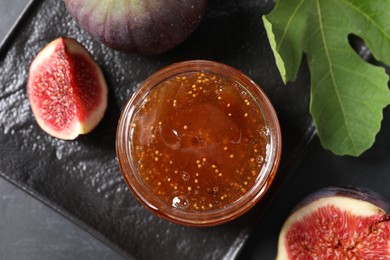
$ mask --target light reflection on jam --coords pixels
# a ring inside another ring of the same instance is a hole
[[[191,211],[198,211],[223,208],[229,204],[240,199],[254,184],[264,163],[266,156],[267,130],[263,116],[258,104],[252,96],[239,84],[216,74],[208,73],[192,72],[175,76],[161,83],[151,90],[135,115],[132,124],[132,153],[137,171],[145,186],[164,202],[174,207]]]

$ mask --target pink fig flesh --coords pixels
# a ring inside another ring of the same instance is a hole
[[[32,110],[38,125],[46,132],[51,135],[60,139],[69,140],[75,139],[78,135],[88,133],[94,129],[103,117],[107,106],[107,86],[101,70],[89,53],[82,45],[75,40],[67,37],[60,37],[50,43],[39,52],[30,66],[27,92]]]
[[[318,191],[309,196],[288,218],[284,224],[279,236],[277,259],[390,259],[390,216],[388,212],[388,207],[389,203],[383,198],[370,191],[362,189],[332,187]]]

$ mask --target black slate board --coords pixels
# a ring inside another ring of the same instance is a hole
[[[318,138],[314,138],[306,150],[302,160],[299,165],[283,184],[274,199],[272,204],[268,209],[246,243],[237,259],[242,260],[269,259],[275,259],[277,248],[278,236],[284,222],[294,207],[307,195],[321,188],[332,186],[353,186],[364,187],[375,191],[390,201],[390,106],[384,110],[384,117],[381,130],[378,134],[375,143],[372,148],[357,158],[346,156],[337,156],[328,151],[324,150],[320,144]]]
[[[299,159],[302,151],[315,132],[308,112],[309,96],[309,77],[307,69],[304,65],[295,83],[284,86],[278,73],[261,20],[261,15],[271,11],[274,1],[259,1],[210,0],[204,19],[193,35],[180,46],[164,54],[152,56],[142,56],[115,51],[95,41],[77,26],[67,13],[63,1],[35,1],[27,16],[15,29],[12,40],[0,50],[0,146],[0,175],[46,203],[126,255],[142,259],[208,259],[235,258],[256,225],[261,221],[271,199]],[[191,228],[176,225],[160,219],[141,206],[125,185],[117,164],[115,152],[115,133],[120,111],[128,98],[141,82],[158,69],[175,62],[190,59],[205,59],[219,61],[240,69],[261,86],[269,96],[275,107],[281,123],[283,139],[282,161],[276,179],[265,199],[252,210],[235,221],[214,228]],[[104,119],[92,133],[72,141],[62,141],[48,136],[37,125],[30,109],[26,94],[26,84],[29,65],[39,50],[52,40],[62,35],[73,37],[86,46],[102,68],[109,86],[109,106]]]

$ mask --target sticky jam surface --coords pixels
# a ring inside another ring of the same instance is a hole
[[[134,115],[131,125],[131,148],[134,165],[145,186],[162,201],[170,206],[189,211],[202,211],[223,208],[239,199],[252,188],[262,168],[266,157],[267,131],[263,115],[257,102],[247,90],[236,82],[215,74],[209,73],[191,72],[172,77],[158,85],[150,91]]]

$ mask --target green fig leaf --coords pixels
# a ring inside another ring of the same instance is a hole
[[[383,115],[383,109],[390,104],[390,91],[388,85],[389,78],[384,69],[366,62],[354,51],[349,42],[348,36],[352,34],[357,36],[364,40],[376,60],[390,66],[390,0],[278,0],[275,7],[270,14],[263,16],[264,25],[279,71],[284,82],[295,80],[302,58],[302,53],[306,53],[311,76],[311,89],[310,112],[313,118],[322,146],[336,154],[358,156],[371,147],[380,128]]]

